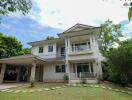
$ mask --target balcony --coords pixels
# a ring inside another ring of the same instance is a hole
[[[92,53],[92,51],[91,47],[90,42],[83,42],[85,43],[80,43],[72,44],[72,45],[69,51],[69,55],[74,55],[81,54]]]

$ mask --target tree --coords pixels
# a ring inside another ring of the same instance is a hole
[[[31,8],[31,1],[29,0],[1,0],[0,3],[0,15],[7,15],[12,12],[12,13],[15,12],[19,11],[20,12],[25,15],[27,13],[28,13]]]
[[[31,52],[31,48],[24,48],[22,49],[23,53],[24,54],[30,54]]]
[[[6,58],[7,57],[20,55],[29,53],[29,50],[28,49],[24,49],[23,50],[22,45],[15,37],[3,35],[4,34],[0,33],[0,58]]]
[[[105,21],[102,25],[101,23],[101,32],[100,37],[102,41],[100,42],[102,42],[100,48],[101,51],[104,56],[106,55],[104,54],[108,52],[106,51],[108,51],[112,48],[114,48],[112,47],[116,44],[114,43],[119,43],[120,41],[119,42],[119,37],[122,37],[121,30],[121,25],[119,24],[113,24],[113,22],[109,20]]]
[[[128,12],[128,19],[131,20],[132,16],[132,3],[131,1],[130,6]]]
[[[128,83],[132,82],[132,39],[126,41],[124,41],[120,43],[118,48],[114,48],[109,51],[106,56],[105,56],[107,60],[109,65],[110,65],[112,70],[115,72],[116,72],[116,73],[114,77],[116,77],[116,81],[117,79],[119,84],[120,82],[123,86],[128,84]],[[117,76],[118,74],[118,78]]]
[[[54,40],[56,38],[52,36],[48,36],[47,35],[46,40]]]

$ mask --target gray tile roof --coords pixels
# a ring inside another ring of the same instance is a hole
[[[52,58],[45,59],[35,55],[31,54],[28,54],[24,55],[17,56],[6,58],[0,59],[0,61],[13,60],[20,59],[31,58],[35,58],[39,60],[46,61],[44,62],[57,61],[64,61],[64,57],[60,57]]]

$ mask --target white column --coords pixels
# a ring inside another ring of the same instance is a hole
[[[65,54],[66,60],[68,57],[68,48],[67,39],[65,39]]]
[[[66,60],[65,64],[66,62],[65,66],[66,64],[66,73],[69,77],[69,82],[70,80],[70,64],[68,60]]]
[[[32,62],[31,72],[30,81],[35,81],[35,77],[36,67],[36,63],[34,62]]]
[[[16,81],[19,82],[20,80],[20,72],[21,66],[16,66],[17,77]]]
[[[6,64],[2,64],[1,68],[0,77],[0,83],[3,83],[5,71],[6,69]]]
[[[96,68],[97,72],[97,78],[102,78],[102,72],[101,61],[97,60],[96,62],[96,66],[97,70]]]
[[[68,46],[68,54],[71,50],[70,41],[69,37],[67,40]]]
[[[90,34],[90,49],[93,50],[93,46],[94,46],[92,39],[92,37],[93,39],[92,34]]]
[[[99,75],[100,79],[102,79],[102,70],[101,61],[98,62]]]

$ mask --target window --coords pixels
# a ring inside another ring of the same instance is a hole
[[[48,48],[48,52],[53,52],[53,45],[49,45]]]
[[[55,68],[56,73],[65,73],[65,65],[56,65],[56,70]]]
[[[43,53],[43,47],[39,47],[39,53]]]

